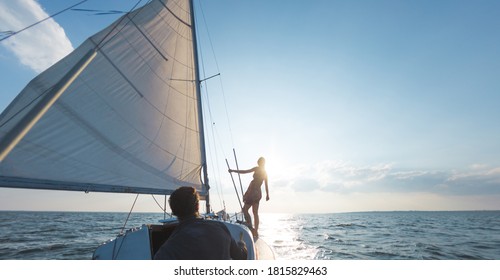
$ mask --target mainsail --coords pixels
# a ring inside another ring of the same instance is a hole
[[[207,187],[202,183],[201,172],[205,165],[202,122],[200,116],[198,81],[194,46],[190,1],[155,0],[150,3],[124,16],[108,27],[88,39],[70,54],[32,80],[0,116],[0,140],[8,135],[20,120],[86,55],[93,50],[97,50],[97,55],[69,87],[0,164],[0,187],[29,188],[110,192],[169,194],[179,186],[186,185],[195,186],[202,195],[207,195]]]

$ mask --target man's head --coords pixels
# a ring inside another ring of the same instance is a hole
[[[171,194],[169,200],[169,204],[173,215],[177,216],[180,220],[194,216],[199,216],[199,197],[198,193],[195,188],[191,187],[180,187]]]

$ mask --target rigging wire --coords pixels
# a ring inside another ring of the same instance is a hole
[[[151,195],[153,199],[161,210],[165,213],[166,211],[166,206],[165,208],[161,206],[159,202],[158,202],[153,194],[151,194]]]
[[[167,215],[166,211],[167,197],[167,195],[164,195],[164,213],[163,211],[164,215],[164,219],[166,219],[166,213]],[[171,213],[170,216],[171,217],[172,217]]]
[[[125,228],[130,216],[132,212],[139,195],[140,194],[137,194],[135,199],[129,212],[126,220],[121,230],[120,234],[123,234],[123,232]]]
[[[162,211],[164,215],[164,219],[166,219],[166,215],[170,215],[168,216],[172,217],[172,215],[166,211],[167,207],[167,195],[164,195],[164,203],[163,208],[157,200],[155,196],[152,193],[151,195],[153,199],[156,203],[157,205]]]
[[[94,14],[92,15],[102,15],[119,14],[123,14],[127,13],[125,11],[113,10],[103,10],[85,9],[71,9],[72,11],[83,12],[90,12]]]
[[[4,122],[0,124],[0,128],[4,126],[17,116],[22,112],[32,105],[33,103],[42,97],[49,91],[54,87],[50,87],[39,95],[29,102],[23,107],[21,108],[16,112],[9,118],[4,121]]]
[[[214,152],[215,156],[212,155],[212,153],[210,149],[209,149],[211,164],[216,170],[215,175],[216,173],[216,181],[220,184],[216,184],[216,188],[219,199],[220,207],[225,210],[225,206],[222,204],[225,204],[225,199],[222,193],[222,195],[221,196],[221,191],[219,186],[221,186],[221,179],[219,165],[215,164],[214,165],[214,156],[216,161],[217,163],[219,161],[218,157],[218,153],[215,141],[214,142]],[[212,138],[213,136],[213,127],[212,129]]]
[[[205,15],[203,7],[200,0],[199,5],[206,32],[214,60],[217,71],[219,74],[212,76],[204,80],[206,80],[216,76],[220,76],[220,70],[219,65],[212,41]],[[219,79],[222,96],[229,133],[232,145],[234,147],[235,146],[234,141],[233,134],[230,121],[229,112],[226,100],[227,100],[223,84],[221,76]],[[212,126],[212,134],[216,133],[218,141],[215,140],[216,136],[213,136],[215,143],[222,143],[221,138],[216,128],[216,124],[213,120],[210,103],[208,109],[210,114]],[[235,190],[240,207],[242,206],[239,196],[232,174],[230,174]],[[239,182],[242,195],[243,195],[243,190],[240,173],[238,174]],[[233,147],[233,151],[233,152],[237,167],[239,169],[237,161],[235,149]],[[223,152],[226,162],[228,169],[229,165],[226,154]],[[208,100],[208,93],[207,96],[207,103],[209,103]],[[224,151],[223,147],[221,150]]]
[[[115,30],[122,22],[126,17],[124,16],[120,18],[120,19],[114,26],[101,40],[96,46],[96,51],[103,47],[104,46],[100,46],[101,44],[105,45],[106,43],[103,44],[103,42],[107,39],[109,35],[115,31]],[[128,13],[131,13],[134,9],[135,11],[136,7],[144,0],[138,0],[134,6],[130,9]],[[126,25],[125,23],[120,29],[119,31],[115,33],[112,37],[116,36]],[[108,43],[109,41],[110,43],[111,39],[107,41]],[[136,13],[135,17],[137,15]],[[132,21],[132,19],[129,20]]]
[[[241,175],[240,173],[236,173],[238,174],[239,181],[242,197],[244,196],[243,188],[241,179]],[[237,170],[239,170],[239,167],[237,158],[235,149],[233,147],[233,153],[234,157]]]
[[[24,28],[20,30],[16,31],[11,31],[3,32],[1,33],[5,33],[9,34],[7,36],[0,39],[0,42],[7,39],[24,31],[43,22],[60,14],[77,6],[83,3],[88,1],[89,0],[84,0],[63,10],[49,16]]]
[[[209,155],[210,153],[211,166],[214,166],[216,170],[215,175],[216,173],[216,181],[220,183],[218,185],[217,183],[215,188],[217,191],[221,208],[223,208],[222,201],[223,203],[225,198],[221,197],[221,193],[219,187],[220,184],[221,186],[221,178],[220,174],[219,166],[213,162],[214,158],[214,156],[216,160],[218,163],[218,155],[216,143],[217,143],[215,140],[213,126],[211,126],[212,137],[214,138],[213,144],[214,146],[214,152],[215,156],[212,154],[212,150],[208,149]],[[206,82],[204,82],[203,92],[205,97],[206,103],[205,107],[209,109],[207,110],[203,110],[204,115],[208,111],[210,122],[210,123],[214,124],[213,120],[213,116],[211,110],[210,101],[208,91],[208,86]],[[203,59],[201,59],[202,63],[202,69],[204,76],[205,74],[205,68],[203,63]],[[200,49],[200,56],[203,57],[202,51]],[[210,140],[207,136],[206,141]],[[205,116],[203,119],[207,119]]]
[[[229,112],[226,100],[226,96],[220,73],[219,65],[212,41],[212,40],[201,1],[198,1],[202,17],[205,28],[206,33],[210,47],[217,71],[220,74],[213,75],[203,80],[204,81],[214,77],[219,76],[219,81],[220,85],[227,124],[230,138],[232,146],[234,147],[234,141],[233,134],[230,121]],[[229,169],[229,164],[223,148],[221,138],[218,132],[216,124],[211,108],[210,99],[207,92],[206,94],[206,105],[209,109],[204,111],[209,113],[210,119],[212,135],[214,143],[213,142],[214,149],[216,153],[216,159],[219,163],[218,157],[217,144],[221,145],[221,150]],[[233,184],[235,188],[236,193],[238,202],[241,208],[241,201],[233,179]],[[203,74],[206,78],[205,64],[202,65]],[[243,195],[243,190],[240,176],[240,187]],[[205,91],[207,91],[208,84],[205,81]],[[211,165],[219,169],[219,164],[215,165]],[[200,54],[202,54],[202,51],[200,47]],[[220,177],[220,171],[218,171],[219,176]],[[224,210],[225,208],[225,203],[223,200],[224,204]],[[234,148],[233,149],[233,153],[235,153]],[[219,182],[221,181],[219,177]],[[235,157],[236,160],[236,154]]]
[[[241,208],[243,208],[239,195],[237,189],[236,184],[232,175],[232,173],[230,173],[230,174],[233,184],[237,197],[239,203]],[[226,158],[226,163],[229,170],[230,168],[230,167],[229,163]]]
[[[208,41],[209,41],[212,53],[216,67],[218,73],[221,73],[218,62],[215,52],[208,26],[205,15],[203,7],[201,3],[203,1],[199,1],[199,5],[205,28],[207,33]],[[234,141],[233,135],[231,127],[229,113],[227,104],[226,99],[225,91],[223,85],[222,79],[219,74],[219,80],[223,99],[226,116],[228,124],[228,127],[232,145],[233,147],[235,146]]]

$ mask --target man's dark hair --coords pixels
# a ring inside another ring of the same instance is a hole
[[[180,187],[171,194],[169,200],[169,204],[172,211],[172,214],[176,216],[180,219],[182,219],[193,216],[198,216],[199,206],[199,197],[198,193],[195,188],[191,187]]]

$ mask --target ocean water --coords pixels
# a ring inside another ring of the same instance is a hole
[[[261,214],[260,236],[274,249],[278,260],[311,260],[315,259],[328,260],[416,260],[437,259],[441,260],[486,259],[500,260],[500,211],[466,211],[462,212],[383,212],[316,214]],[[61,260],[89,260],[97,246],[117,235],[124,226],[128,213],[49,212],[26,212],[0,211],[0,259],[5,260],[19,259],[24,260],[52,259]],[[132,213],[124,229],[155,222],[163,218],[163,214],[139,213]]]
[[[500,211],[428,212],[412,212],[376,212],[309,215],[287,215],[275,216],[273,221],[265,219],[266,224],[263,228],[262,236],[267,238],[267,242],[272,245],[280,259],[311,259],[334,260],[468,260],[472,259],[491,260],[500,260]]]

